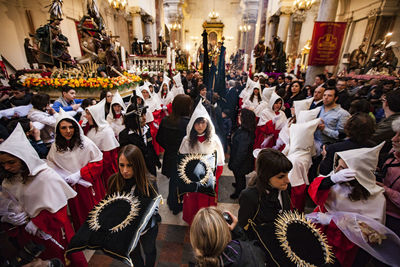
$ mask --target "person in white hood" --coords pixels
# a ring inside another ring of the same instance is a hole
[[[172,93],[173,91],[173,95],[174,97],[179,94],[185,94],[183,85],[181,81],[181,74],[180,72],[174,76],[172,82],[173,80],[173,84],[174,84],[171,90]]]
[[[372,148],[363,148],[338,152],[335,156],[335,160],[334,171],[327,177],[318,177],[311,183],[308,191],[310,196],[317,206],[315,211],[323,213],[328,212],[346,212],[359,214],[372,219],[383,224],[385,223],[386,201],[384,195],[384,189],[376,184],[376,179],[374,172],[377,166],[379,153],[384,143]],[[319,223],[326,226],[322,228],[323,232],[327,235],[329,245],[333,246],[333,252],[343,267],[352,266],[358,247],[346,238],[329,217],[321,216],[317,219]]]
[[[115,137],[114,132],[111,127],[105,119],[104,114],[105,98],[97,104],[93,106],[86,108],[86,117],[88,121],[87,126],[83,129],[86,136],[93,141],[103,154],[103,182],[106,189],[108,185],[108,178],[113,174],[118,171],[117,163],[119,143]]]
[[[12,237],[16,238],[19,245],[23,247],[30,241],[43,245],[47,248],[39,257],[44,260],[56,257],[66,264],[64,254],[70,240],[74,236],[74,231],[67,215],[67,204],[68,200],[76,196],[76,192],[52,169],[42,160],[31,146],[20,124],[19,123],[12,133],[0,146],[0,170],[3,181],[0,193],[0,214],[2,214],[1,221],[15,226],[15,229],[8,229],[7,233]],[[73,266],[87,266],[87,263],[82,253],[75,253],[69,258]]]
[[[47,158],[49,166],[53,168],[61,177],[65,179],[78,194],[75,198],[69,200],[69,206],[72,216],[72,221],[75,229],[79,229],[86,219],[90,210],[104,198],[106,191],[102,181],[103,163],[103,155],[97,146],[87,137],[83,134],[83,130],[75,120],[61,109],[56,125],[56,134],[55,141],[52,145],[48,154]]]
[[[117,91],[113,96],[110,107],[110,110],[108,114],[106,119],[107,121],[110,125],[113,130],[115,135],[117,139],[119,134],[125,127],[123,119],[123,115],[126,109],[125,103],[120,95]]]
[[[259,82],[255,83],[252,89],[252,93],[246,98],[243,99],[244,103],[243,102],[242,108],[246,108],[253,111],[257,109],[258,106],[261,102],[262,101],[261,96],[261,87]]]
[[[152,95],[146,83],[141,88],[140,86],[142,97],[143,95],[144,101],[144,106],[148,106],[147,111],[151,113],[153,117],[153,121],[149,123],[150,130],[152,138],[152,142],[155,150],[158,156],[163,151],[162,147],[157,144],[156,138],[160,123],[161,123],[161,114],[162,110],[160,102],[159,102],[156,94]]]
[[[212,197],[198,192],[188,193],[185,194],[183,200],[183,219],[190,225],[197,211],[204,207],[212,206],[216,206],[218,197],[218,180],[223,171],[224,159],[224,152],[223,147],[219,138],[216,134],[214,126],[208,113],[201,101],[200,101],[194,111],[186,128],[186,135],[183,139],[179,151],[180,154],[185,154],[196,153],[209,155],[216,151],[217,162],[216,179],[216,196]]]
[[[272,147],[276,144],[280,131],[287,122],[287,118],[282,110],[283,104],[283,99],[273,92],[270,98],[268,108],[263,111],[258,122],[255,134],[256,138],[255,139],[254,148],[261,148]]]
[[[161,84],[159,92],[158,91],[160,102],[161,100],[161,105],[164,112],[164,117],[172,112],[172,102],[175,96],[171,89],[170,88],[170,83],[171,79],[169,78],[164,74],[164,76],[162,84]]]

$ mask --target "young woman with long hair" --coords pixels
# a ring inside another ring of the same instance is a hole
[[[87,137],[83,134],[83,130],[75,120],[65,112],[61,110],[56,125],[56,131],[55,142],[53,143],[47,156],[48,164],[67,181],[74,190],[78,193],[76,197],[69,200],[69,206],[72,216],[73,224],[76,230],[84,223],[90,211],[97,204],[102,200],[105,195],[105,186],[102,181],[103,163],[103,155],[97,146]]]
[[[216,177],[216,189],[215,187],[216,196],[212,197],[202,193],[195,192],[189,193],[185,193],[183,199],[183,219],[190,225],[195,215],[200,208],[217,205],[218,195],[218,180],[223,171],[224,159],[224,152],[223,147],[219,138],[216,134],[210,117],[202,103],[200,101],[194,111],[186,128],[186,135],[183,139],[179,151],[180,154],[189,154],[193,153],[209,155],[216,152],[216,165],[217,165],[215,177]]]
[[[285,102],[285,113],[288,119],[292,116],[290,110],[293,106],[293,102],[295,101],[302,100],[306,98],[306,93],[304,92],[302,83],[299,81],[293,81],[290,85],[289,90],[283,98]]]
[[[112,175],[109,179],[108,189],[107,194],[119,193],[130,193],[141,198],[154,198],[158,195],[156,183],[156,178],[149,173],[146,167],[145,161],[141,151],[137,146],[131,145],[126,145],[120,149],[118,156],[118,172]],[[158,230],[158,224],[161,220],[161,218],[157,211],[153,215],[140,238],[137,246],[132,253],[132,257],[134,266],[140,266],[153,267],[155,264],[157,251],[156,250],[156,241]],[[141,250],[143,250],[146,259],[142,258]]]
[[[14,244],[18,244],[18,249],[22,248],[30,242],[42,245],[47,249],[39,257],[44,260],[57,258],[66,264],[65,251],[69,242],[74,235],[74,231],[67,215],[67,202],[76,196],[76,192],[51,168],[40,158],[28,141],[21,126],[17,125],[16,129],[0,146],[0,173],[2,180],[1,204],[0,209],[3,214],[1,218],[2,224],[7,230],[5,231]],[[79,252],[67,257],[72,266],[88,266],[83,253]]]

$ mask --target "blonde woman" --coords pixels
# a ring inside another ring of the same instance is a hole
[[[220,210],[215,207],[207,207],[200,210],[194,218],[190,230],[190,241],[195,253],[196,261],[195,266],[203,267],[236,266],[265,266],[265,261],[263,252],[251,242],[240,240],[239,237],[244,238],[237,233],[242,232],[236,226],[238,221],[235,216],[227,212],[233,221],[229,225]]]

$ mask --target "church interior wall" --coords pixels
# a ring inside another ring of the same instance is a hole
[[[188,15],[185,19],[184,24],[184,28],[187,40],[190,45],[190,54],[193,55],[197,49],[201,42],[203,29],[202,25],[205,20],[209,19],[208,14],[212,11],[213,7],[214,1],[210,0],[201,1],[193,0],[187,1],[186,12]],[[241,23],[241,11],[239,7],[239,1],[231,0],[233,1],[215,1],[215,7],[215,11],[219,13],[221,21],[224,23],[223,35],[225,39],[224,45],[227,50],[227,61],[229,56],[237,50],[237,40],[239,37],[239,27]],[[195,49],[195,43],[197,43],[197,47]],[[198,39],[193,39],[192,37],[196,38]]]
[[[29,25],[26,17],[25,10],[30,10],[33,22],[33,26],[35,30],[39,27],[47,23],[49,18],[48,9],[46,7],[50,1],[36,0],[12,1],[0,0],[0,7],[0,32],[1,36],[8,36],[0,44],[0,51],[13,66],[18,69],[25,68],[30,68],[26,60],[24,50],[24,38],[29,36]],[[81,0],[63,0],[63,8],[64,18],[60,25],[62,33],[68,38],[70,45],[69,52],[72,57],[77,57],[81,56],[81,52],[80,48],[75,24],[75,20],[79,21],[86,11],[85,1]],[[107,31],[119,36],[119,40],[122,46],[129,50],[128,29],[126,19],[122,13],[118,13],[110,9],[107,1],[97,1],[100,12],[105,21]]]

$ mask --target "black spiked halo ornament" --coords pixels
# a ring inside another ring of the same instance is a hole
[[[84,224],[79,229],[69,243],[66,253],[69,254],[87,249],[96,250],[100,249],[106,254],[127,264],[133,266],[131,257],[131,253],[138,244],[141,235],[145,229],[150,219],[152,218],[162,199],[161,195],[154,198],[144,197],[136,197],[129,193],[116,193],[109,195],[93,208]]]
[[[328,245],[326,236],[321,232],[311,220],[307,219],[304,214],[300,214],[296,211],[294,212],[290,211],[286,211],[281,214],[280,213],[275,221],[275,234],[277,239],[287,258],[295,265],[301,267],[306,267],[329,266],[335,262],[331,247]]]
[[[189,154],[179,154],[178,157],[178,173],[177,171],[179,189],[180,193],[194,192],[198,192],[210,195],[215,197],[215,188],[216,180],[215,176],[216,166],[216,153],[208,154],[200,154],[193,153]]]
[[[104,199],[97,205],[94,208],[89,214],[89,226],[90,230],[97,231],[101,229],[102,227],[108,229],[111,233],[115,233],[122,230],[130,224],[135,217],[137,217],[139,210],[139,202],[138,198],[128,194],[115,193]],[[126,208],[126,216],[118,222],[110,221],[102,225],[100,218],[102,214],[105,209],[110,208],[112,203],[120,201],[124,203],[119,204],[125,206],[120,208]]]

